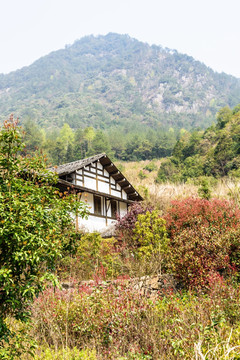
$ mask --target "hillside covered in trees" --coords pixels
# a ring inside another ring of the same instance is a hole
[[[105,36],[87,36],[66,47],[41,58],[29,66],[6,75],[0,74],[0,120],[5,120],[12,112],[24,122],[30,118],[42,128],[60,127],[66,122],[73,129],[92,126],[97,129],[117,129],[127,133],[135,127],[141,131],[147,128],[155,129],[172,127],[177,128],[208,127],[215,118],[215,113],[222,107],[227,105],[234,108],[240,101],[240,80],[229,75],[217,73],[198,61],[189,56],[155,45],[151,46],[125,35],[111,33]]]
[[[217,178],[227,176],[240,177],[240,104],[231,110],[228,106],[223,108],[217,113],[217,123],[204,131],[193,131],[192,133],[186,132],[177,142],[173,150],[172,157],[162,164],[159,170],[157,181],[162,182],[169,180],[176,181],[183,180],[185,181],[190,178],[194,178],[202,176],[212,176]]]

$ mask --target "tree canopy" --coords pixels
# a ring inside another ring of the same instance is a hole
[[[29,316],[29,304],[33,299],[46,285],[46,280],[54,280],[54,261],[60,256],[64,247],[69,240],[74,230],[74,225],[71,214],[77,211],[79,216],[86,217],[86,205],[76,200],[74,195],[68,196],[59,192],[55,186],[57,176],[52,172],[46,169],[44,158],[38,156],[30,157],[23,157],[19,154],[24,150],[22,133],[16,121],[11,116],[10,120],[5,121],[0,133],[0,346],[2,341],[7,339],[8,330],[5,320],[9,315],[21,320],[26,320]]]

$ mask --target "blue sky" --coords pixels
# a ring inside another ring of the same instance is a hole
[[[0,42],[1,46],[0,67],[0,73],[6,73],[31,64],[32,62],[54,50],[60,49],[85,35],[94,34],[105,34],[109,32],[116,32],[122,34],[128,34],[138,40],[174,49],[194,57],[219,72],[223,71],[240,78],[240,48],[239,44],[240,34],[239,16],[240,12],[240,0],[104,0],[0,0]]]

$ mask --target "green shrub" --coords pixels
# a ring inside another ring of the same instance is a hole
[[[157,166],[155,162],[153,161],[149,162],[144,168],[144,170],[146,170],[150,172],[155,171],[157,170]]]
[[[102,238],[100,234],[96,232],[92,233],[81,234],[79,238],[78,244],[76,244],[76,251],[74,256],[64,256],[58,263],[58,274],[62,280],[68,280],[69,276],[79,280],[85,280],[90,279],[100,272],[104,278],[111,278],[114,276],[118,276],[121,268],[121,259],[119,251],[117,251],[117,240],[114,238]]]
[[[194,155],[196,156],[190,156],[185,159],[183,168],[181,172],[181,176],[182,180],[186,181],[189,178],[195,178],[204,175],[203,168],[203,162],[198,155]]]
[[[208,181],[206,180],[208,179],[203,179],[201,182],[201,184],[198,190],[198,195],[202,198],[208,200],[211,198],[211,192]]]
[[[46,163],[44,158],[39,156],[22,158],[19,154],[25,148],[22,139],[22,134],[17,122],[12,117],[5,122],[0,132],[0,264],[0,346],[10,333],[7,328],[6,317],[11,316],[24,321],[30,317],[29,305],[49,281],[57,281],[54,275],[55,260],[60,257],[63,244],[68,241],[69,235],[73,230],[74,226],[71,215],[77,213],[84,218],[86,214],[86,205],[82,202],[76,201],[75,197],[67,197],[59,192],[54,185],[58,179],[54,173],[46,169]]]
[[[180,181],[181,177],[181,174],[179,169],[169,158],[168,160],[162,163],[159,169],[156,180],[155,179],[156,183],[163,183],[169,181],[173,182],[177,182]]]
[[[139,214],[133,232],[133,236],[132,241],[136,250],[135,252],[140,259],[150,259],[151,257],[157,259],[158,265],[158,270],[160,271],[166,257],[165,253],[166,253],[168,248],[168,244],[167,233],[165,225],[165,220],[159,217],[159,212],[155,210],[151,212],[147,211],[146,214]]]
[[[138,174],[139,179],[142,180],[146,178],[147,178],[147,174],[144,172],[142,171],[144,170],[140,170]]]
[[[118,217],[117,221],[116,228],[118,235],[119,240],[127,245],[128,248],[130,249],[134,247],[132,242],[133,230],[134,230],[138,215],[140,214],[144,214],[148,211],[152,211],[152,207],[140,202],[134,202],[129,208],[127,214],[126,214],[122,217]]]

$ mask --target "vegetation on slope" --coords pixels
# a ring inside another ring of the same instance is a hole
[[[240,249],[239,238],[240,210],[231,203],[212,200],[190,199],[176,202],[165,213],[166,225],[161,218],[156,219],[155,212],[148,212],[145,207],[135,209],[136,204],[120,225],[119,230],[122,234],[120,239],[102,239],[99,234],[79,234],[78,246],[74,254],[66,254],[58,265],[59,276],[68,281],[69,289],[48,289],[37,298],[32,307],[33,328],[24,329],[34,336],[38,345],[34,359],[54,359],[65,355],[69,358],[118,359],[132,360],[161,359],[236,359],[240,356],[239,341],[239,259]],[[144,273],[155,274],[160,268],[155,266],[162,258],[165,273],[168,268],[180,281],[181,288],[173,289],[167,284],[153,297],[143,296],[132,284],[130,276],[140,276]],[[138,222],[144,219],[148,225],[145,229],[144,244],[138,230]],[[157,255],[159,245],[152,236],[156,231],[160,234],[159,243],[165,245]],[[160,220],[159,232],[154,226]],[[93,281],[86,281],[87,272]],[[165,242],[167,232],[170,242]],[[205,232],[200,231],[203,224]],[[234,229],[229,233],[229,227]],[[134,242],[130,242],[132,235]]]
[[[176,144],[173,150],[172,157],[162,164],[159,170],[157,180],[159,182],[170,180],[173,181],[185,181],[188,179],[197,178],[203,176],[211,176],[217,178],[227,176],[240,177],[239,169],[240,161],[240,140],[239,136],[240,130],[240,106],[238,105],[232,110],[228,107],[222,108],[217,115],[217,124],[210,127],[205,131],[195,131],[191,133],[185,133]]]
[[[65,122],[73,128],[84,128],[90,126],[100,129],[113,128],[118,125],[126,128],[130,122],[136,127],[140,125],[146,128],[173,127],[189,129],[196,126],[205,127],[213,122],[216,111],[226,104],[232,107],[240,102],[240,80],[228,75],[216,73],[201,63],[186,55],[181,54],[174,50],[165,49],[157,45],[150,46],[124,35],[111,33],[105,36],[88,36],[81,39],[61,50],[56,51],[36,61],[32,65],[6,75],[0,74],[0,111],[3,119],[11,113],[21,118],[23,122],[30,118],[41,126],[46,128],[54,126],[61,127]]]

